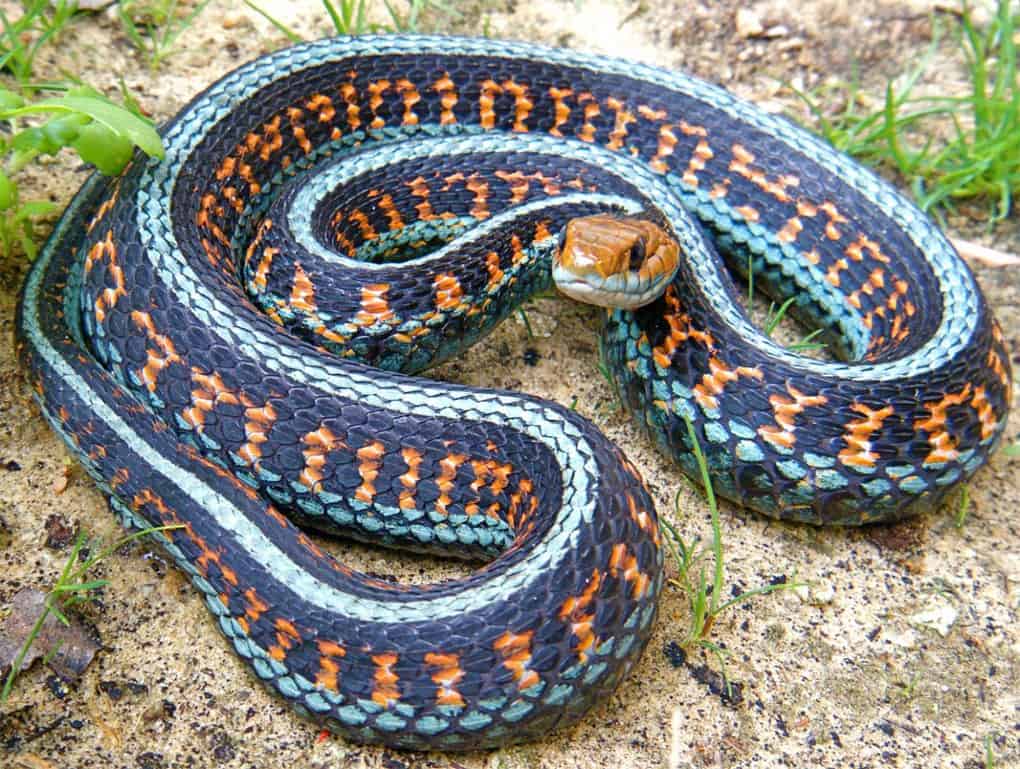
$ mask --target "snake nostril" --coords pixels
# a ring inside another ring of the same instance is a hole
[[[638,270],[643,265],[646,258],[646,243],[644,238],[637,238],[631,248],[629,258],[629,270]]]

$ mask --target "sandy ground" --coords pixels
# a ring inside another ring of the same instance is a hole
[[[970,486],[970,516],[959,530],[948,508],[899,526],[840,532],[778,524],[724,504],[722,518],[727,554],[727,591],[795,575],[811,586],[746,603],[719,618],[711,638],[729,651],[727,672],[742,694],[736,703],[719,695],[718,661],[694,652],[682,663],[666,650],[682,638],[689,619],[684,595],[668,587],[653,641],[634,674],[578,727],[527,747],[463,756],[409,754],[352,746],[320,732],[258,686],[222,640],[193,589],[159,552],[136,544],[96,569],[111,584],[86,612],[105,646],[79,683],[63,688],[38,664],[21,678],[0,716],[0,765],[33,769],[53,767],[439,767],[456,769],[701,766],[982,767],[988,737],[999,766],[1020,766],[1018,631],[1020,463],[999,454]],[[739,2],[577,0],[530,2],[460,3],[464,16],[443,28],[534,40],[623,55],[695,72],[776,110],[794,102],[783,80],[810,87],[830,77],[849,78],[856,61],[866,87],[879,96],[884,79],[913,65],[929,43],[931,3],[920,0],[862,0],[858,2],[770,0],[749,6],[763,30],[753,38]],[[52,513],[107,539],[121,536],[100,494],[76,467],[59,495],[69,457],[29,400],[12,352],[14,293],[25,272],[23,261],[4,258],[0,268],[0,607],[24,586],[52,584],[67,552],[46,547],[46,520]],[[649,480],[660,510],[687,538],[710,537],[708,509],[666,462],[654,453],[613,405],[611,391],[595,371],[594,314],[570,303],[542,299],[528,310],[537,337],[530,340],[519,322],[508,322],[486,345],[436,374],[475,385],[521,388],[577,407],[626,450]],[[120,76],[155,118],[168,118],[193,94],[237,64],[283,44],[283,37],[238,2],[215,1],[179,41],[179,52],[157,72],[148,71],[109,14],[81,20],[39,61],[41,75],[67,70],[113,93]],[[976,270],[1014,351],[1020,352],[1020,282],[1016,268]],[[337,548],[355,567],[409,579],[437,579],[456,571],[449,566],[346,545]],[[65,203],[84,176],[72,160],[62,157],[27,174],[22,193]],[[1006,250],[1020,251],[1017,226],[1004,225],[988,234],[971,210],[950,219],[951,232]],[[317,1],[263,3],[303,34],[317,37],[329,28]],[[963,77],[949,42],[944,44],[933,86],[951,93]],[[1020,436],[1020,410],[1010,422],[1009,440]],[[521,363],[530,348],[538,353],[534,367]]]

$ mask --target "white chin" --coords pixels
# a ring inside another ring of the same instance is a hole
[[[560,292],[575,300],[588,304],[613,309],[633,310],[654,300],[656,296],[634,296],[612,292],[597,291],[585,282],[571,282],[567,283],[557,283],[557,287]]]

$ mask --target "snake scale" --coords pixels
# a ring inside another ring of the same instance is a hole
[[[971,274],[930,221],[886,184],[805,132],[692,77],[639,64],[515,42],[386,35],[305,44],[254,60],[201,93],[164,128],[165,160],[137,157],[119,178],[91,177],[64,213],[27,279],[17,323],[19,350],[44,414],[129,526],[181,525],[158,538],[201,592],[216,622],[256,675],[301,711],[351,740],[422,749],[472,749],[534,738],[577,719],[627,675],[648,640],[664,576],[655,507],[636,470],[615,446],[575,412],[525,394],[479,390],[410,376],[476,343],[520,302],[551,285],[551,262],[570,245],[569,224],[592,216],[632,222],[624,268],[648,265],[648,226],[673,238],[681,262],[663,294],[636,310],[607,309],[601,346],[624,403],[658,444],[694,473],[687,419],[703,446],[718,492],[767,514],[806,522],[851,524],[892,520],[934,505],[985,461],[1003,431],[1012,378],[1004,341]],[[420,587],[357,573],[321,550],[304,531],[312,528],[388,545],[486,561],[467,578]],[[795,298],[794,312],[821,332],[838,361],[803,357],[771,341],[749,321],[730,273],[750,270],[766,291]]]

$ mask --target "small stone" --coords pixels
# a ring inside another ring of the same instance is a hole
[[[47,687],[56,698],[62,700],[66,698],[71,691],[68,683],[56,675],[51,675],[46,677],[46,683]]]
[[[771,99],[769,100],[765,100],[757,103],[757,106],[767,113],[780,115],[785,113],[787,111],[788,107],[786,103],[778,100]]]
[[[98,686],[99,690],[108,696],[114,702],[119,701],[122,697],[124,692],[119,682],[115,681],[101,681]]]
[[[835,588],[831,583],[826,582],[812,585],[810,593],[810,603],[817,605],[824,605],[832,603],[835,597]]]
[[[232,13],[224,16],[221,22],[221,26],[225,29],[230,30],[241,27],[251,26],[251,20],[245,15],[237,13]]]
[[[163,755],[154,751],[148,751],[138,754],[136,764],[141,769],[162,769],[165,765]]]
[[[738,37],[745,38],[755,37],[761,35],[765,29],[760,17],[756,11],[748,8],[742,8],[737,10],[735,17],[735,24]]]
[[[912,629],[908,629],[901,633],[887,631],[883,635],[884,640],[896,646],[906,649],[913,648],[916,644],[916,633]]]
[[[236,757],[236,750],[229,738],[225,734],[221,734],[214,738],[214,744],[212,752],[214,758],[217,763],[229,763]]]
[[[671,665],[675,668],[680,668],[686,663],[687,655],[685,650],[675,641],[669,641],[664,648],[664,654]]]
[[[959,612],[955,607],[940,599],[934,599],[928,608],[909,617],[908,622],[915,626],[935,630],[942,637],[946,637],[958,617]]]

